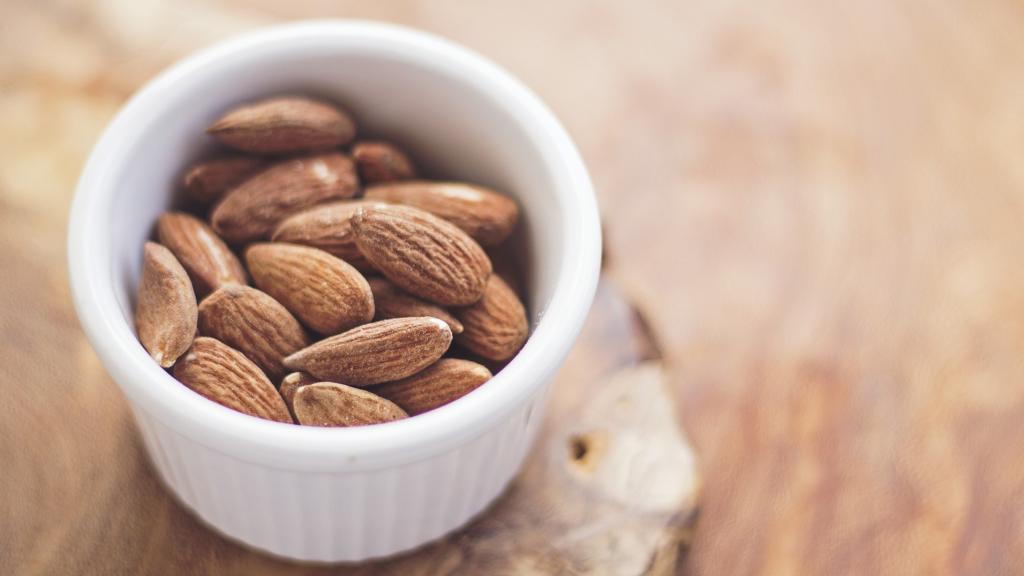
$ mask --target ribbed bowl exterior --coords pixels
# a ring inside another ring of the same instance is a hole
[[[413,549],[443,536],[466,524],[499,496],[517,472],[537,432],[544,394],[539,394],[490,429],[447,452],[403,465],[372,470],[328,473],[289,470],[256,464],[216,451],[182,435],[135,407],[134,412],[145,446],[161,478],[180,501],[206,523],[233,540],[274,555],[301,561],[346,562],[382,557]]]

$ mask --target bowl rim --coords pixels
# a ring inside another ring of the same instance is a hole
[[[310,20],[262,28],[225,40],[184,58],[147,83],[118,112],[93,148],[75,190],[68,231],[68,262],[73,300],[82,327],[108,372],[131,401],[132,406],[204,446],[245,460],[275,467],[326,470],[379,467],[422,459],[451,449],[487,431],[542,390],[567,355],[581,329],[596,290],[600,265],[601,233],[596,200],[586,168],[567,132],[546,105],[516,78],[492,62],[466,48],[439,37],[402,26],[362,20]],[[523,123],[535,146],[540,147],[561,184],[554,191],[565,208],[560,230],[565,249],[549,303],[522,350],[491,382],[460,400],[414,418],[373,426],[346,428],[314,428],[266,421],[227,409],[188,390],[157,365],[139,345],[132,327],[124,318],[117,303],[109,234],[116,178],[147,121],[160,112],[162,94],[205,70],[258,54],[310,42],[368,47],[452,71],[487,94]]]

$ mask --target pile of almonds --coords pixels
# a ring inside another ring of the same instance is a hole
[[[183,179],[193,212],[169,212],[158,218],[155,242],[146,242],[135,317],[138,338],[153,358],[186,386],[213,401],[246,414],[275,421],[318,426],[352,426],[388,422],[429,411],[465,395],[491,378],[491,372],[519,352],[529,332],[526,311],[518,295],[494,270],[488,253],[506,241],[518,222],[518,207],[511,199],[491,190],[471,184],[417,180],[414,165],[403,151],[387,141],[354,141],[357,129],[350,115],[335,105],[302,97],[280,97],[235,108],[211,125],[207,132],[233,152],[195,165]]]

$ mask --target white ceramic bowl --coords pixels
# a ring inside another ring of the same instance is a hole
[[[601,244],[598,213],[588,174],[572,142],[550,111],[520,82],[486,59],[441,38],[390,25],[349,21],[314,21],[273,27],[224,42],[185,59],[149,83],[119,112],[95,147],[78,184],[69,229],[69,266],[75,306],[87,335],[107,370],[127,396],[150,456],[167,486],[199,517],[229,537],[280,556],[311,561],[356,561],[412,549],[462,526],[496,498],[518,470],[538,427],[547,385],[577,337],[596,288]],[[397,139],[436,174],[492,186],[515,196],[523,210],[523,234],[530,261],[528,288],[533,333],[519,355],[490,382],[458,401],[415,418],[376,426],[340,429],[310,428],[259,420],[220,406],[186,389],[152,361],[136,339],[132,322],[133,295],[139,273],[143,245],[158,215],[168,207],[183,168],[210,148],[203,128],[233,104],[288,91],[321,95],[349,107],[365,133]]]

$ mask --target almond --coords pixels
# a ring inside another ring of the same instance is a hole
[[[301,387],[295,394],[293,405],[297,420],[304,425],[330,427],[343,427],[376,424],[407,418],[407,414],[392,402],[364,390],[330,382],[320,382]]]
[[[405,378],[429,366],[441,357],[451,344],[452,334],[446,323],[436,318],[419,317],[384,320],[364,325],[316,343],[284,359],[285,367],[306,372],[316,378],[356,386],[366,386]]]
[[[423,413],[449,403],[465,395],[490,379],[493,375],[487,368],[477,363],[466,360],[445,358],[416,374],[402,380],[373,387],[373,392],[395,403],[411,416]]]
[[[169,212],[159,218],[157,224],[157,234],[160,242],[173,252],[187,272],[198,294],[202,296],[226,284],[246,284],[247,280],[245,271],[238,259],[228,246],[224,243],[208,225],[191,215],[179,212]]]
[[[371,320],[374,315],[374,302],[370,288],[365,278],[351,265],[319,249],[287,243],[264,243],[251,246],[246,252],[246,260],[256,285],[279,301],[311,329],[322,334],[334,334]]]
[[[457,343],[453,343],[452,347],[446,355],[446,357],[471,361],[484,366],[493,374],[497,374],[502,370],[511,362],[511,358],[504,360],[497,361],[488,359],[472,352]]]
[[[205,298],[199,306],[199,329],[201,334],[215,338],[243,353],[263,370],[269,378],[275,381],[285,373],[282,363],[284,357],[308,345],[309,341],[301,325],[281,304],[269,295],[254,288],[238,285],[226,285]]]
[[[431,316],[442,320],[449,326],[453,334],[459,334],[464,329],[460,321],[443,308],[405,293],[399,289],[386,279],[380,278],[369,278],[368,282],[373,295],[375,310],[375,319],[379,320],[393,318]]]
[[[359,208],[351,220],[358,247],[371,263],[396,285],[409,293],[442,305],[469,305],[480,298],[491,270],[491,263],[482,248],[464,232],[452,224],[421,210],[404,206],[375,205]]]
[[[484,246],[493,246],[501,243],[509,236],[518,221],[519,211],[515,201],[490,189],[475,185],[453,182],[409,181],[373,185],[366,189],[365,197],[369,199],[408,205],[431,213],[456,225]]]
[[[295,392],[302,387],[319,381],[306,374],[301,372],[293,372],[284,377],[281,382],[278,390],[289,410],[294,416],[293,401]]]
[[[338,107],[322,101],[298,97],[284,97],[269,99],[235,108],[227,113],[208,128],[207,132],[226,145],[239,150],[258,153],[290,153],[319,150],[340,146],[351,141],[356,131],[355,123],[349,115]]]
[[[203,206],[208,206],[218,200],[224,193],[240,184],[266,166],[265,160],[248,156],[237,155],[219,158],[197,164],[188,171],[184,178],[184,186],[190,198],[197,203]]]
[[[371,205],[377,203],[363,200],[350,200],[319,205],[298,212],[284,219],[277,227],[272,236],[273,241],[306,245],[323,250],[347,262],[359,270],[368,272],[374,270],[372,264],[363,256],[355,242],[355,238],[351,225],[351,218],[359,207]]]
[[[184,357],[175,365],[174,376],[184,385],[208,399],[224,406],[249,415],[280,422],[293,423],[286,406],[272,384],[258,367],[242,353],[213,338],[197,337]]]
[[[514,242],[507,242],[488,250],[488,255],[492,263],[493,273],[501,277],[520,298],[525,303],[525,279],[522,273],[523,268],[520,264],[520,256],[524,251],[521,246],[516,246]]]
[[[185,270],[171,252],[165,247],[152,242],[146,242],[144,248],[144,258],[135,313],[135,322],[139,340],[160,367],[169,368],[189,347],[196,331],[197,319],[197,304],[192,285]]]
[[[210,215],[214,230],[231,243],[240,244],[267,237],[277,224],[286,216],[304,208],[331,200],[350,198],[358,192],[358,182],[353,161],[339,152],[284,160],[259,173],[227,193]]]
[[[457,310],[456,314],[465,328],[458,338],[460,345],[486,359],[499,361],[511,358],[522,346],[527,338],[529,327],[524,306],[511,288],[499,276],[495,275],[488,280],[483,297],[476,303],[471,306]]]
[[[361,179],[366,183],[387,182],[415,178],[416,172],[414,167],[408,156],[393,144],[381,141],[362,141],[352,146],[352,155],[357,165]]]

